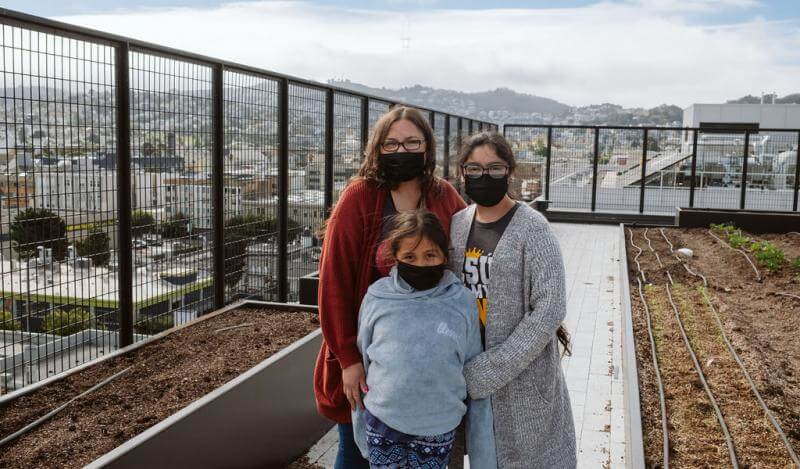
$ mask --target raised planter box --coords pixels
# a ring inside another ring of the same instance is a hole
[[[700,228],[664,228],[649,226],[630,226],[630,230],[620,231],[621,305],[625,321],[623,346],[626,393],[626,416],[630,416],[628,449],[638,451],[642,434],[646,467],[663,467],[667,457],[671,467],[721,467],[725,466],[800,467],[796,449],[798,441],[795,409],[800,408],[800,393],[790,384],[800,356],[794,337],[800,323],[800,304],[796,301],[798,267],[788,262],[773,263],[774,258],[755,256],[749,244],[767,241],[787,259],[800,259],[800,236],[788,233],[736,234],[750,239],[740,251],[729,246],[725,231]],[[629,452],[628,457],[635,462],[639,457]]]
[[[620,264],[620,297],[622,312],[623,339],[622,346],[623,359],[622,364],[623,379],[625,384],[624,405],[626,452],[626,467],[634,469],[645,469],[644,444],[640,400],[639,381],[630,295],[626,246],[625,224],[620,224],[619,258]]]
[[[332,423],[317,414],[313,391],[313,370],[321,342],[321,331],[317,329],[254,366],[248,370],[90,463],[87,467],[139,468],[147,467],[283,467],[301,455],[331,428]],[[0,407],[9,404],[18,398],[89,367],[134,350],[186,327],[241,307],[259,306],[271,309],[316,312],[316,307],[262,302],[245,301],[234,304],[179,327],[172,329],[14,393],[0,397]]]
[[[318,299],[319,271],[317,271],[299,278],[299,300],[302,305],[318,305]]]
[[[692,208],[678,208],[676,219],[678,227],[687,228],[707,227],[711,224],[718,224],[731,222],[737,227],[753,233],[785,233],[791,231],[800,231],[800,212],[768,211],[757,211],[718,209]]]

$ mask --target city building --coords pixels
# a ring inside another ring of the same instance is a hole
[[[107,266],[94,266],[89,259],[76,257],[72,247],[67,260],[56,261],[48,251],[40,247],[39,256],[25,260],[0,259],[2,274],[0,282],[0,300],[5,311],[11,311],[14,318],[19,320],[26,332],[41,332],[44,315],[57,309],[69,309],[80,307],[89,311],[103,327],[113,330],[118,329],[119,280],[114,260]],[[134,322],[172,312],[174,322],[178,324],[194,318],[211,307],[212,279],[208,272],[188,267],[176,267],[174,262],[164,264],[163,268],[153,263],[147,266],[134,269],[133,282]]]
[[[708,123],[757,124],[762,128],[779,129],[795,129],[800,128],[800,105],[794,104],[693,104],[683,110],[683,127],[699,127],[703,124]]]

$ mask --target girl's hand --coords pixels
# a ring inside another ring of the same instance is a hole
[[[367,393],[368,389],[366,383],[364,368],[362,363],[356,363],[342,370],[342,377],[344,393],[352,409],[356,411],[357,407],[363,410],[364,407],[361,396],[361,392]]]

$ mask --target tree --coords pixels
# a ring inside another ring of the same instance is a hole
[[[109,241],[109,237],[106,232],[98,228],[92,228],[86,238],[77,242],[75,247],[78,255],[83,257],[87,257],[91,259],[93,265],[104,265],[108,264],[110,258]]]
[[[40,208],[29,208],[17,214],[10,227],[10,237],[14,244],[14,248],[23,260],[37,255],[37,245],[52,249],[54,259],[63,259],[66,253],[67,246],[66,233],[66,225],[65,221],[48,209]]]
[[[536,140],[533,146],[533,152],[535,156],[538,156],[546,158],[547,156],[547,147],[545,143],[541,140]]]
[[[278,224],[275,219],[261,215],[251,214],[233,216],[225,222],[224,239],[224,259],[225,285],[230,288],[238,284],[244,272],[246,263],[246,249],[252,243],[258,241],[265,241],[269,238],[277,238]],[[288,219],[289,243],[300,235],[300,225],[295,220]]]
[[[11,312],[3,310],[0,310],[0,330],[18,331],[22,329],[21,324],[18,320],[13,319],[13,316]]]
[[[164,223],[161,228],[161,234],[163,238],[169,239],[173,239],[186,237],[190,234],[188,232],[189,218],[185,215],[181,211],[170,218],[170,220]]]
[[[57,309],[52,311],[45,315],[43,325],[43,330],[47,333],[63,336],[67,336],[81,331],[87,329],[96,327],[96,322],[94,316],[87,310],[80,308],[75,308],[69,311]]]
[[[155,229],[155,219],[150,213],[140,210],[138,210],[131,213],[131,227],[133,236],[139,237],[146,233],[152,233]]]

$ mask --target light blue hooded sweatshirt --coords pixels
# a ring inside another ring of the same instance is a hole
[[[454,430],[466,413],[467,421],[467,446],[471,467],[478,469],[496,469],[496,454],[490,398],[468,401],[463,370],[465,362],[483,351],[476,298],[451,271],[446,270],[437,287],[418,292],[400,278],[395,267],[390,274],[371,285],[361,305],[357,345],[363,357],[368,389],[363,401],[370,413],[395,430],[414,436],[435,436]],[[363,455],[367,458],[366,424],[361,410],[353,413],[355,439]]]

